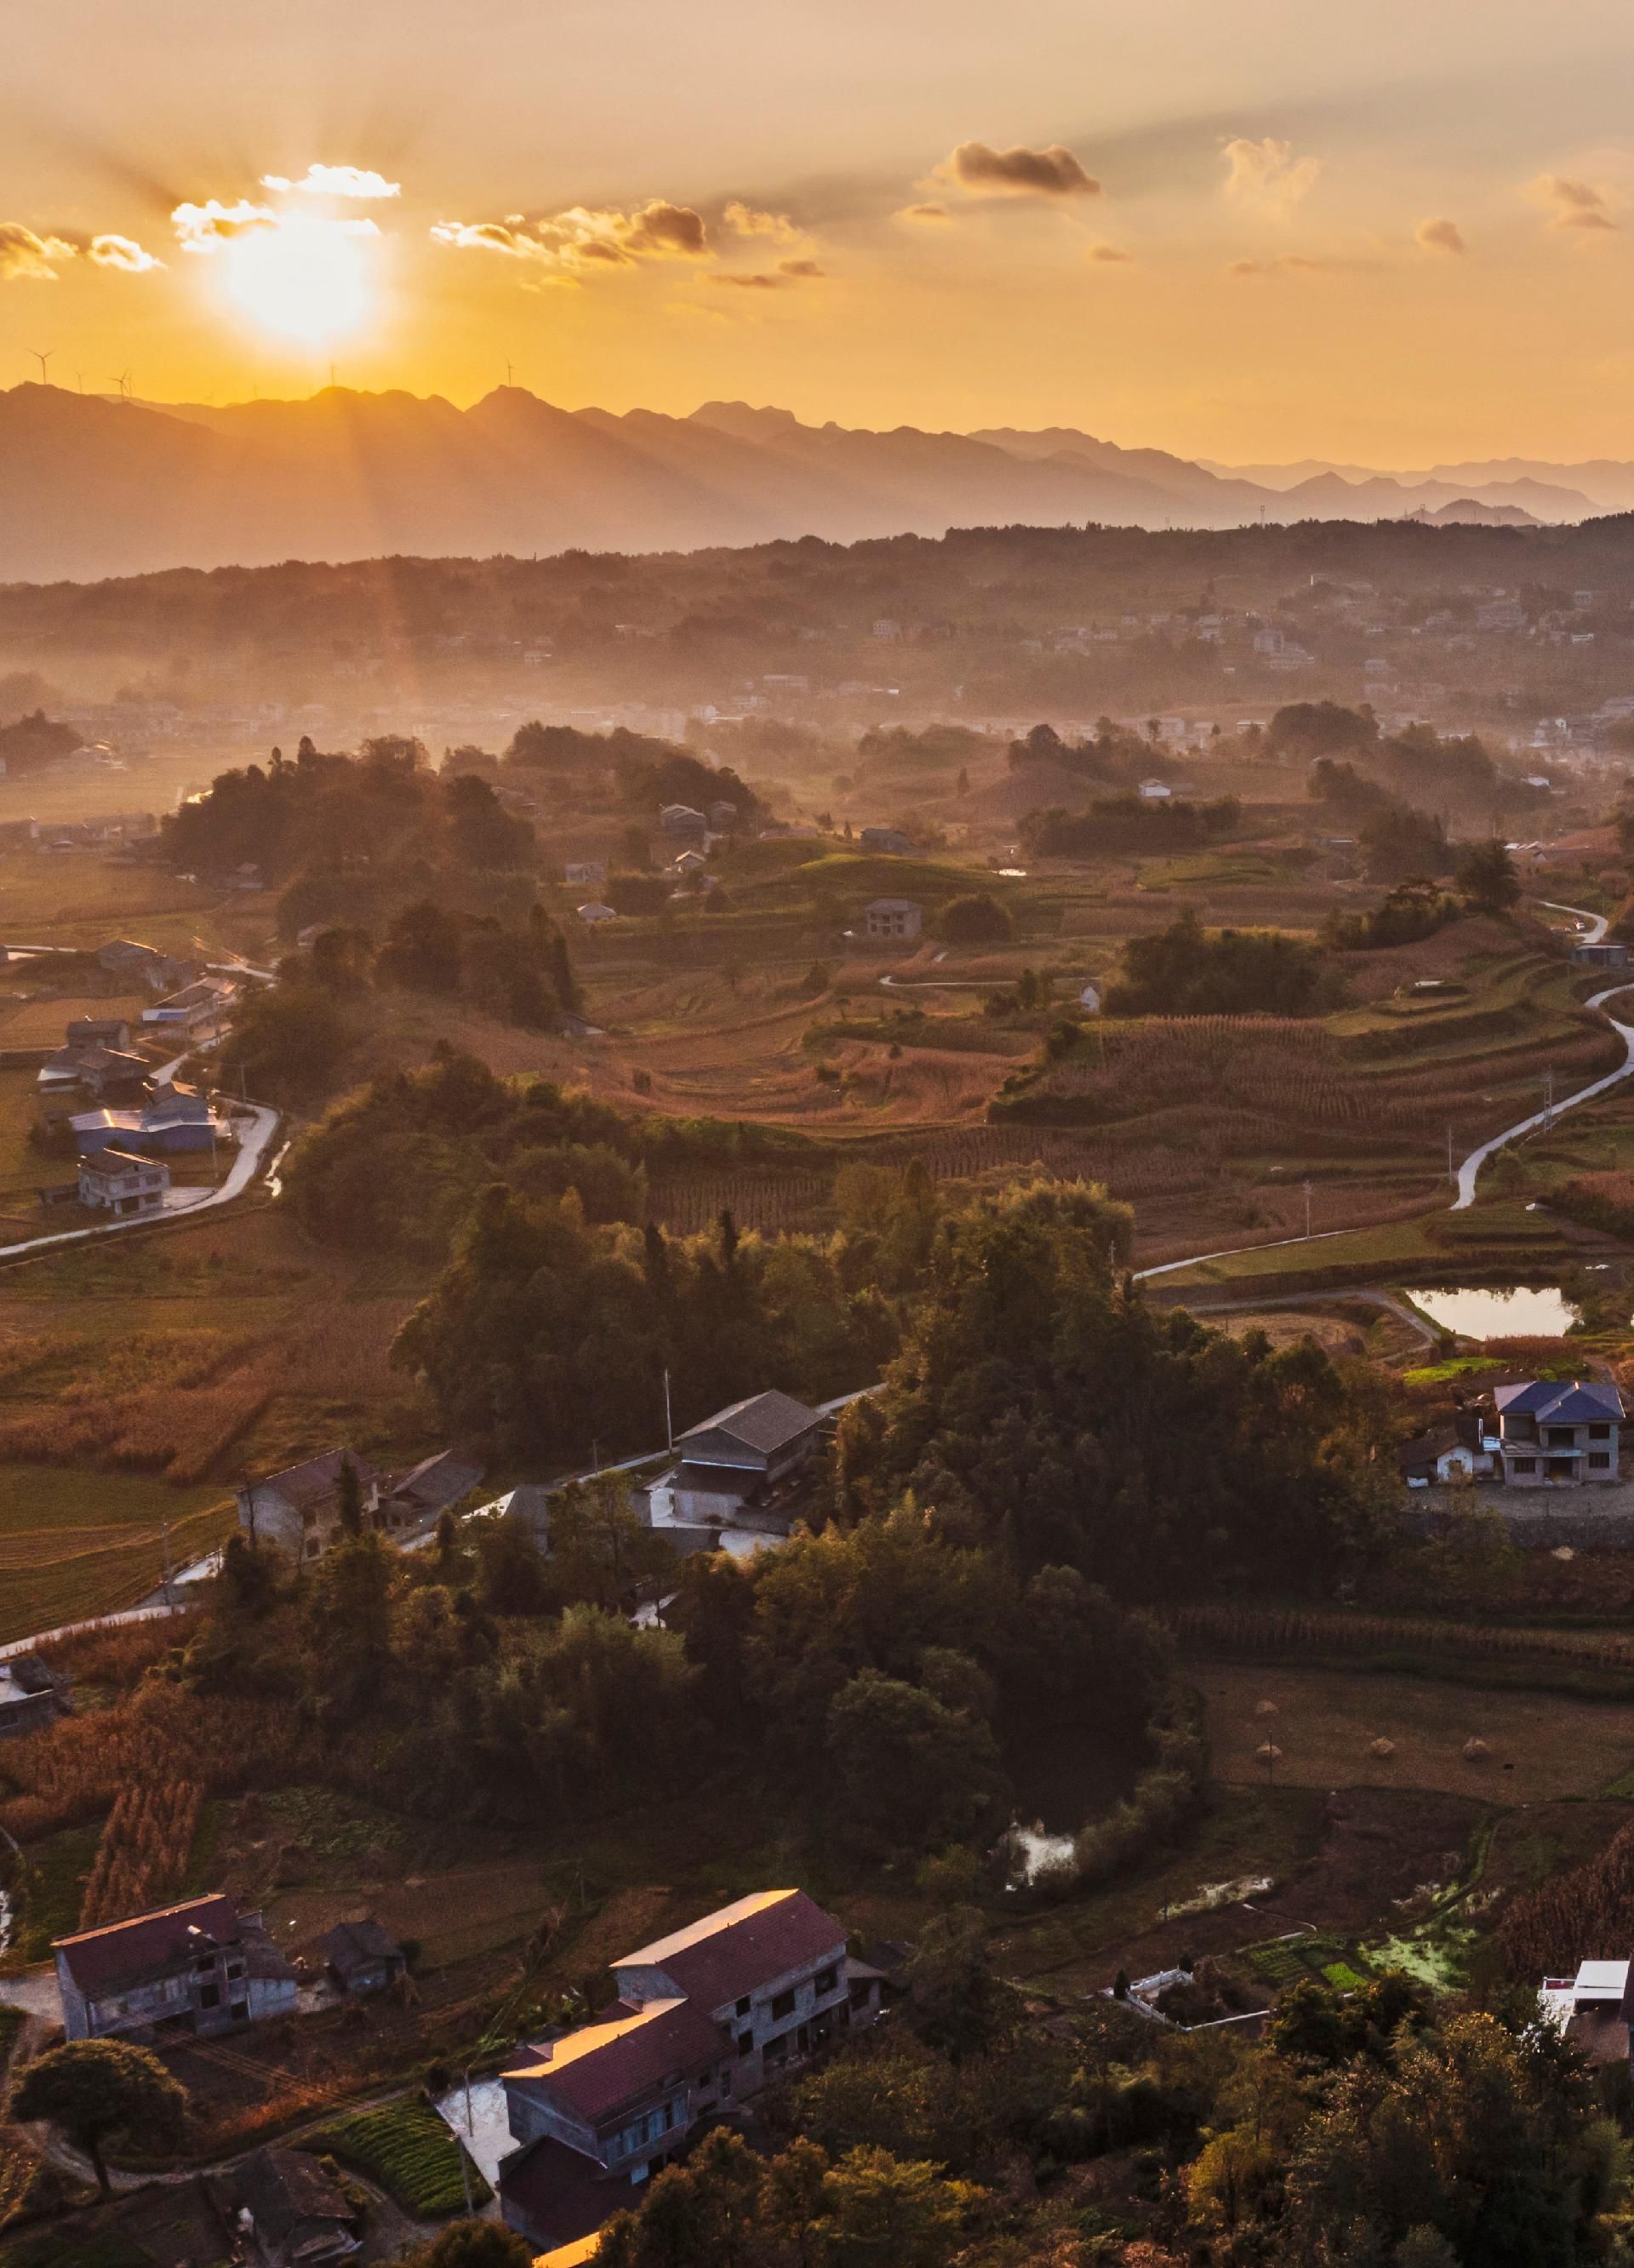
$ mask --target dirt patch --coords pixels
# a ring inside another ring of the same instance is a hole
[[[396,1937],[418,1940],[426,1968],[441,1968],[522,1941],[537,1927],[549,1897],[539,1862],[518,1859],[383,1882],[361,1896],[355,1886],[299,1888],[276,1892],[269,1904],[268,1917],[280,1949],[310,1949],[317,1938],[343,1920],[374,1917]]]
[[[1394,1674],[1198,1663],[1189,1674],[1205,1697],[1215,1771],[1223,1780],[1248,1786],[1274,1777],[1289,1786],[1437,1790],[1506,1806],[1601,1793],[1634,1765],[1634,1705],[1571,1700],[1522,1690],[1493,1690]],[[1270,1768],[1257,1752],[1269,1740],[1282,1752]],[[1484,1743],[1485,1754],[1473,1758],[1464,1753],[1471,1740]]]
[[[1476,1895],[1483,1923],[1489,1923],[1512,1897],[1529,1893],[1549,1881],[1592,1861],[1634,1816],[1634,1807],[1617,1801],[1582,1801],[1537,1805],[1502,1816],[1496,1824]]]
[[[1253,1331],[1262,1331],[1275,1350],[1299,1344],[1306,1336],[1314,1339],[1330,1356],[1365,1354],[1367,1344],[1365,1335],[1357,1324],[1330,1314],[1288,1309],[1274,1310],[1201,1318],[1231,1336],[1240,1340]]]

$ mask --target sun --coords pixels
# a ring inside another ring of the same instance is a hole
[[[376,239],[371,226],[319,219],[292,218],[239,236],[227,250],[224,281],[228,298],[261,328],[311,346],[320,346],[359,330],[373,317],[377,298],[372,255]]]

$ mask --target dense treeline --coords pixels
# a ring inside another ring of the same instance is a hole
[[[531,783],[546,789],[559,807],[621,808],[651,824],[666,804],[682,803],[706,814],[722,806],[723,831],[752,826],[762,815],[762,805],[753,789],[731,768],[714,769],[696,756],[668,742],[618,727],[607,734],[592,734],[570,726],[546,725],[535,720],[519,727],[504,752],[504,770],[527,775]]]
[[[1185,850],[1232,836],[1240,822],[1240,806],[1237,798],[1227,796],[1203,802],[1180,797],[1146,801],[1132,791],[1093,800],[1086,811],[1073,814],[1057,806],[1026,814],[1019,829],[1023,847],[1030,856],[1077,858]]]
[[[1317,1014],[1338,1004],[1343,995],[1343,981],[1314,946],[1282,932],[1223,930],[1210,935],[1189,909],[1163,931],[1130,939],[1123,952],[1124,977],[1107,990],[1104,1005],[1111,1014],[1172,1016],[1263,1014],[1299,1017]]]

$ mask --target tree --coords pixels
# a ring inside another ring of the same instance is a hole
[[[1460,858],[1455,875],[1456,886],[1468,905],[1476,911],[1499,916],[1514,906],[1522,895],[1522,887],[1507,845],[1497,837],[1472,846]]]
[[[342,1534],[354,1541],[363,1534],[364,1507],[361,1479],[356,1465],[350,1454],[342,1454],[335,1491],[338,1517]]]
[[[140,2144],[162,2148],[172,2146],[179,2139],[187,2107],[187,2092],[150,2051],[113,2039],[75,2041],[48,2051],[27,2066],[11,2099],[11,2117],[23,2123],[43,2118],[58,2126],[90,2159],[102,2197],[109,2197],[110,2186],[101,2152],[105,2139],[121,2132]]]
[[[885,1852],[943,1846],[975,1830],[993,1808],[1003,1788],[996,1744],[988,1724],[972,1719],[917,1686],[866,1668],[837,1693],[828,1712],[827,1747],[835,1781],[837,1811],[843,1830],[862,1846]]]
[[[977,1909],[963,1905],[936,1916],[924,1926],[906,1971],[913,2010],[921,2036],[956,2063],[991,2049],[1013,2023],[1019,2005],[1014,1992],[994,1974],[986,1958],[984,1920]]]
[[[462,942],[460,924],[455,916],[431,900],[422,900],[403,909],[391,924],[375,965],[379,981],[400,984],[408,989],[441,993],[457,992],[462,971]]]
[[[1013,936],[1013,922],[1008,910],[989,892],[975,892],[953,899],[944,907],[938,925],[942,937],[949,942],[963,944],[1003,943]]]
[[[757,2253],[761,2162],[740,2135],[721,2127],[706,2135],[683,2165],[666,2169],[652,2183],[639,2214],[618,2213],[604,2228],[596,2257],[601,2268],[749,2268]]]
[[[818,2257],[826,2268],[934,2268],[953,2257],[968,2213],[978,2194],[969,2184],[944,2179],[934,2165],[922,2161],[904,2161],[877,2147],[861,2147],[850,2152],[822,2176],[822,2213],[814,2229]]]
[[[530,2268],[536,2257],[535,2248],[515,2232],[497,2222],[461,2219],[442,2231],[428,2243],[402,2257],[401,2268]]]

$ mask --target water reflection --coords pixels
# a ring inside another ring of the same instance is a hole
[[[1472,1339],[1563,1336],[1579,1319],[1579,1311],[1557,1287],[1516,1286],[1505,1289],[1458,1287],[1412,1292],[1413,1303],[1445,1329]]]

